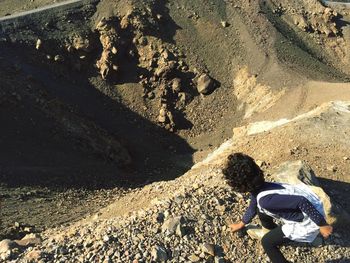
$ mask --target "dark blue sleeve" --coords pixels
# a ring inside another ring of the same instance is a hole
[[[242,221],[245,225],[246,224],[250,223],[257,213],[257,200],[255,196],[251,194],[250,198],[250,202],[249,206],[246,211],[242,219]]]
[[[317,224],[318,226],[322,226],[327,224],[322,214],[321,215],[308,199],[302,196],[288,195],[271,194],[263,197],[259,200],[260,206],[270,211],[278,214],[284,218],[288,220],[292,220],[297,217],[298,212],[302,212],[309,216],[311,220]]]

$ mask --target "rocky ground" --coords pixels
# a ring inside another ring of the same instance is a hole
[[[234,139],[226,142],[203,161],[198,163],[187,173],[174,181],[154,183],[134,190],[119,198],[96,214],[70,226],[50,229],[36,235],[32,233],[19,241],[1,241],[2,257],[17,262],[152,262],[239,262],[243,260],[249,262],[268,262],[258,241],[251,240],[244,232],[232,235],[227,228],[228,223],[239,220],[248,204],[248,196],[233,192],[224,182],[220,168],[226,153],[242,150],[248,145],[253,150],[266,140],[283,138],[280,134],[289,134],[291,145],[284,145],[290,150],[283,152],[275,152],[272,144],[266,149],[250,153],[256,158],[262,157],[268,152],[271,156],[264,161],[256,159],[258,164],[265,170],[267,180],[283,180],[280,173],[274,173],[282,160],[305,160],[315,168],[316,175],[323,175],[319,178],[322,185],[331,198],[333,204],[332,215],[341,215],[339,208],[348,210],[348,194],[350,190],[348,177],[341,176],[348,171],[348,147],[338,148],[338,154],[331,157],[338,161],[336,167],[319,162],[317,147],[321,147],[324,142],[328,145],[326,150],[344,141],[346,134],[327,140],[336,133],[338,128],[347,127],[349,116],[349,103],[324,104],[315,110],[284,123],[256,123],[236,130]],[[348,262],[350,254],[349,247],[350,241],[346,234],[347,221],[338,221],[333,235],[316,246],[292,244],[283,247],[282,251],[291,262]],[[303,137],[296,131],[303,126],[306,132],[310,129],[323,129],[323,125],[329,127],[328,131],[317,135],[318,146],[311,140],[302,146]],[[285,173],[288,179],[294,175],[298,177],[302,173],[286,169]],[[337,220],[349,220],[349,215],[344,215]],[[240,136],[246,136],[246,142],[236,140]],[[334,127],[329,126],[329,122],[334,122]],[[249,135],[241,134],[245,130]],[[21,245],[22,241],[30,244]],[[329,159],[332,164],[337,162]],[[348,133],[348,127],[343,131]],[[298,143],[298,147],[291,146]]]
[[[30,249],[18,261],[32,260],[38,262],[78,262],[175,262],[268,262],[260,246],[259,242],[251,240],[245,233],[231,234],[227,228],[227,223],[239,219],[247,205],[247,196],[236,194],[223,185],[207,186],[195,184],[183,193],[177,193],[174,198],[160,200],[156,206],[150,209],[140,211],[126,218],[116,218],[109,220],[97,220],[90,224],[69,229],[70,234],[56,236],[57,230],[45,233],[44,242],[40,246]],[[322,247],[315,248],[308,246],[286,246],[282,250],[291,262],[347,262],[350,256],[350,252],[344,240],[346,233],[338,230]]]
[[[284,161],[301,159],[307,161],[321,178],[322,185],[333,200],[349,212],[349,147],[346,103],[325,104],[308,118],[302,115],[331,100],[350,100],[349,81],[349,64],[350,18],[348,9],[326,7],[316,0],[298,1],[225,1],[221,0],[167,1],[103,0],[97,3],[37,14],[17,21],[0,23],[0,120],[2,127],[0,135],[0,184],[1,216],[0,237],[12,240],[1,243],[0,254],[5,261],[82,262],[142,262],[159,261],[184,262],[267,261],[258,242],[251,240],[243,233],[231,236],[226,227],[226,220],[236,220],[247,205],[247,197],[232,192],[223,184],[219,170],[215,167],[229,152],[240,151],[253,155],[268,173]],[[337,228],[335,235],[321,248],[287,246],[284,250],[292,262],[345,262],[349,260],[349,241],[341,228]],[[49,1],[33,1],[29,2],[4,1],[0,8],[0,16],[53,3]]]

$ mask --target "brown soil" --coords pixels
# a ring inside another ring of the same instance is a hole
[[[294,117],[330,100],[350,100],[348,49],[350,45],[349,14],[345,12],[337,14],[328,11],[316,1],[281,1],[281,6],[273,1],[184,1],[160,1],[102,0],[97,6],[91,5],[57,14],[50,12],[29,19],[15,28],[4,27],[0,44],[0,70],[2,77],[0,83],[0,121],[3,126],[0,139],[0,168],[3,230],[16,221],[41,227],[49,227],[76,220],[85,214],[94,212],[118,196],[121,188],[132,188],[152,182],[173,179],[183,174],[196,162],[232,136],[232,128],[254,121]],[[277,137],[256,138],[254,147],[243,139],[241,150],[254,155],[254,150],[267,148],[265,154],[255,156],[274,164],[292,158],[283,142],[276,140]],[[324,162],[338,162],[340,157],[336,148],[324,148],[315,146],[307,149],[309,154],[299,155],[315,165],[318,173],[325,172],[316,165],[320,159]],[[20,10],[31,9],[50,2],[35,1],[28,6],[12,1],[5,1],[0,10],[0,16]],[[217,88],[208,95],[199,94],[196,88],[198,77],[204,73],[209,74]],[[43,191],[41,198],[29,194],[25,205],[18,195],[36,190]],[[295,22],[295,15],[304,19],[308,25],[306,29]],[[62,201],[67,209],[57,208],[60,214],[52,214],[53,208]],[[181,79],[181,89],[172,88],[176,79]],[[166,116],[164,123],[158,120],[162,110]],[[69,209],[72,205],[66,199],[77,202],[76,209]],[[346,168],[338,180],[346,180]],[[315,18],[322,27],[315,28]],[[38,213],[30,213],[34,208]]]

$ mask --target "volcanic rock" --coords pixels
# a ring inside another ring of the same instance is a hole
[[[165,262],[168,258],[167,252],[165,248],[159,245],[157,245],[152,249],[151,253],[152,259],[156,262]]]
[[[0,254],[6,253],[7,252],[11,250],[16,247],[17,247],[17,244],[15,242],[8,239],[5,239],[0,242]]]
[[[184,219],[182,216],[179,216],[175,217],[171,217],[164,222],[162,226],[162,232],[168,235],[171,235],[175,233],[178,226],[184,223]]]
[[[197,89],[199,93],[207,95],[208,94],[214,90],[214,82],[212,78],[207,74],[204,74],[200,76],[197,81]]]

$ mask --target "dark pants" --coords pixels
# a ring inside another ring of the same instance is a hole
[[[270,259],[272,263],[288,263],[288,262],[280,251],[278,247],[289,239],[285,238],[281,228],[281,226],[277,226],[273,221],[273,218],[267,215],[263,214],[259,212],[258,215],[260,220],[263,227],[268,229],[270,230],[261,240],[263,248]]]

